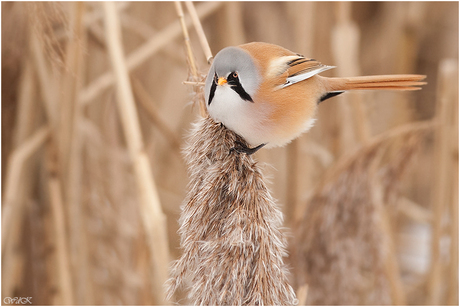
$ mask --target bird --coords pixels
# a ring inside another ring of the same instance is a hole
[[[319,74],[335,67],[323,64],[316,60],[291,51],[275,44],[260,42],[253,42],[235,46],[229,46],[219,51],[216,55],[207,75],[204,88],[206,108],[211,118],[242,137],[248,143],[238,142],[234,149],[251,155],[263,147],[268,148],[284,146],[314,126],[316,111],[319,103],[350,90],[396,90],[411,91],[420,89],[426,76],[417,74],[381,75],[338,78],[324,77]]]

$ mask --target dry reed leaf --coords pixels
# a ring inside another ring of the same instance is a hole
[[[295,294],[287,279],[287,269],[282,260],[286,255],[286,241],[281,229],[283,218],[268,190],[261,171],[252,157],[232,150],[236,141],[243,141],[239,136],[207,117],[196,124],[185,152],[190,175],[189,191],[183,207],[180,222],[181,247],[183,248],[183,256],[174,263],[168,286],[169,297],[183,284],[187,286],[191,303],[199,305],[293,305],[297,303]]]
[[[429,123],[411,124],[376,137],[354,154],[339,161],[330,171],[319,185],[310,199],[302,220],[296,225],[294,244],[296,250],[295,259],[297,284],[302,285],[307,283],[309,287],[308,304],[319,305],[379,305],[392,303],[392,295],[385,271],[385,242],[387,234],[381,229],[382,217],[379,213],[377,201],[383,204],[391,204],[395,199],[399,180],[407,167],[411,158],[419,148],[419,144],[424,135],[432,129],[433,123]],[[397,146],[390,157],[384,155],[393,146]],[[376,199],[376,192],[381,189],[381,196]],[[371,171],[376,164],[375,172]]]

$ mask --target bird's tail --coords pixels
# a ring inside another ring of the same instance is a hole
[[[328,88],[328,92],[337,92],[351,90],[419,90],[426,82],[421,81],[427,77],[424,75],[406,74],[408,75],[388,75],[366,76],[342,78],[327,78]]]

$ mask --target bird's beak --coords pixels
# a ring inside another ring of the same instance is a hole
[[[223,77],[221,77],[219,78],[217,83],[219,84],[217,85],[221,85],[220,86],[228,82],[227,81],[227,80]]]

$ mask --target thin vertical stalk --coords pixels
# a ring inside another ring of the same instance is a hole
[[[55,244],[56,244],[53,219],[53,213],[50,209],[49,176],[46,153],[46,146],[45,149],[45,153],[42,157],[42,162],[39,166],[39,178],[38,183],[40,191],[40,203],[47,204],[41,214],[42,217],[41,224],[43,228],[43,240],[42,242],[48,249],[45,254],[43,259],[44,265],[44,271],[43,273],[46,278],[45,300],[46,304],[51,305],[58,305],[62,304],[62,300],[60,300],[60,293],[57,292],[55,286],[59,281],[57,280],[58,272],[58,268],[56,264],[56,258],[55,253],[56,249]]]
[[[210,64],[213,58],[213,56],[208,42],[202,26],[199,17],[193,4],[194,3],[190,1],[186,1],[185,4],[190,15],[195,29],[202,48],[206,58],[208,64]]]
[[[65,64],[65,69],[59,85],[60,90],[59,102],[60,106],[58,120],[58,144],[61,170],[63,174],[67,174],[70,147],[73,125],[74,114],[75,110],[76,84],[77,73],[80,66],[79,60],[81,57],[81,38],[83,27],[84,2],[76,2],[71,4],[70,11],[70,25],[69,35],[66,47]]]
[[[333,52],[337,65],[337,69],[339,76],[345,76],[347,75],[356,76],[360,75],[359,52],[360,31],[358,27],[351,17],[351,9],[352,3],[348,2],[339,2],[336,7],[337,23],[333,30],[332,39]],[[340,108],[350,110],[343,110],[345,114],[349,114],[350,118],[344,118],[344,128],[342,144],[342,148],[351,147],[356,138],[361,143],[365,142],[370,136],[369,125],[362,101],[362,94],[356,92],[340,97],[346,102],[340,104]]]
[[[2,289],[4,297],[12,296],[14,288],[21,283],[21,276],[20,272],[24,265],[24,260],[23,249],[20,245],[23,228],[23,217],[26,210],[26,202],[31,192],[33,182],[36,180],[36,167],[37,158],[30,156],[22,163],[21,170],[17,171],[19,176],[16,183],[7,180],[5,192],[11,189],[11,184],[16,186],[7,198],[14,196],[15,200],[9,204],[4,198],[4,206],[3,217],[7,218],[3,222],[3,235],[8,237],[2,237],[2,252],[3,256],[2,260],[5,265],[2,272]],[[32,134],[37,116],[37,105],[34,101],[36,93],[36,85],[32,62],[29,58],[24,65],[18,90],[19,95],[14,138],[13,145],[16,150],[27,141],[27,137]],[[7,174],[11,173],[10,167],[12,162],[8,164],[9,169]]]
[[[16,149],[11,154],[8,166],[4,193],[3,198],[2,227],[2,250],[3,252],[6,242],[8,241],[9,231],[11,227],[17,220],[21,216],[18,216],[18,204],[17,200],[18,192],[21,182],[23,167],[26,160],[39,149],[49,136],[51,130],[46,126],[40,128],[30,137]]]
[[[86,37],[84,20],[85,12],[85,4],[81,2],[72,4],[70,29],[71,33],[66,48],[66,68],[62,86],[66,89],[62,93],[62,99],[63,105],[61,111],[59,144],[62,173],[64,199],[68,205],[66,212],[69,225],[69,239],[72,262],[73,279],[75,287],[75,304],[89,304],[93,303],[91,291],[91,278],[89,278],[88,249],[86,238],[86,229],[83,225],[83,211],[81,198],[82,184],[82,137],[79,128],[83,114],[82,105],[77,103],[78,93],[82,86],[83,82],[85,63],[84,51],[86,47]]]
[[[16,120],[16,127],[14,133],[14,146],[16,147],[20,144],[29,136],[33,129],[33,125],[35,124],[35,119],[37,112],[37,104],[35,103],[36,91],[36,81],[32,62],[30,58],[25,61],[18,92],[18,108]]]
[[[190,67],[191,73],[194,79],[195,80],[197,76],[197,70],[193,53],[191,48],[189,35],[188,32],[187,26],[185,22],[184,15],[182,8],[181,2],[179,1],[175,1],[175,5],[176,9],[180,22],[184,38],[184,42],[186,49],[189,67]]]
[[[451,175],[452,189],[452,198],[450,201],[450,237],[451,241],[450,248],[449,279],[448,285],[449,285],[447,301],[447,305],[459,305],[459,228],[459,168],[458,159],[453,159],[453,170]],[[454,115],[453,124],[451,128],[452,137],[450,139],[450,149],[453,155],[458,155],[459,125],[458,119],[459,115],[458,103],[454,103],[452,113]],[[454,67],[458,67],[458,63],[453,62]],[[457,93],[457,97],[456,101],[458,101],[458,91]],[[452,84],[456,81],[453,79]],[[456,74],[458,77],[458,70]]]
[[[407,301],[403,283],[400,276],[400,270],[397,258],[397,252],[395,244],[394,233],[392,228],[391,219],[387,209],[384,204],[380,202],[381,203],[377,203],[380,222],[380,226],[385,236],[383,249],[386,254],[384,261],[385,270],[389,283],[393,305],[403,306],[407,304]],[[374,189],[379,189],[379,187],[374,187]]]
[[[458,162],[454,168],[452,179],[454,189],[452,198],[451,203],[451,210],[450,214],[451,218],[450,225],[450,237],[451,239],[450,252],[449,275],[447,305],[459,305],[459,196],[458,189],[459,183]],[[455,113],[458,115],[458,111]],[[457,124],[458,122],[458,117],[457,118]],[[455,139],[458,140],[458,137]]]
[[[175,1],[175,5],[176,9],[180,22],[184,38],[184,42],[186,47],[188,61],[187,61],[193,81],[198,81],[198,76],[197,69],[193,53],[191,48],[189,36],[187,26],[185,21],[181,3],[180,1]],[[201,116],[205,117],[207,113],[205,104],[204,100],[200,100],[200,112]]]
[[[443,225],[442,221],[446,213],[449,201],[453,201],[449,197],[452,190],[451,173],[451,164],[454,156],[450,149],[450,140],[454,134],[453,129],[455,129],[454,116],[455,105],[458,103],[458,65],[456,61],[448,59],[441,62],[439,67],[438,78],[436,117],[438,124],[438,128],[436,132],[435,149],[435,162],[436,168],[433,183],[433,191],[432,208],[433,212],[432,235],[432,247],[431,264],[428,283],[428,303],[432,305],[438,305],[445,304],[442,297],[442,287],[445,283],[442,270],[443,266],[441,255],[441,241],[443,234]]]
[[[121,28],[114,2],[104,2],[105,21],[107,44],[110,58],[115,77],[117,90],[117,99],[119,112],[129,152],[133,165],[139,194],[140,210],[150,250],[152,265],[154,294],[158,298],[158,302],[163,304],[167,302],[164,296],[162,286],[167,279],[168,275],[169,257],[169,247],[166,228],[166,218],[162,210],[154,180],[151,170],[151,166],[146,153],[143,142],[138,118],[129,78],[128,71],[123,53],[123,49],[121,39]]]
[[[23,258],[17,251],[22,229],[22,222],[24,207],[24,201],[21,201],[22,184],[24,176],[29,175],[25,173],[31,169],[25,167],[26,163],[31,157],[43,144],[49,136],[50,132],[49,127],[42,127],[12,152],[9,160],[3,199],[2,224],[2,247],[3,263],[7,263],[2,274],[2,295],[12,297],[15,284],[18,280],[17,272],[21,265]]]
[[[70,263],[70,255],[67,243],[68,239],[65,221],[66,223],[62,193],[62,186],[61,181],[58,176],[56,158],[53,154],[56,147],[49,145],[47,158],[49,178],[48,179],[48,186],[49,198],[51,206],[51,211],[54,237],[56,250],[58,281],[57,285],[60,298],[59,304],[66,305],[74,305],[74,298],[72,282],[72,277]]]
[[[454,170],[452,176],[453,190],[454,188],[452,199],[450,204],[451,208],[450,217],[451,215],[450,228],[450,236],[451,240],[450,251],[449,276],[447,303],[449,305],[459,305],[459,235],[459,196],[458,189],[459,183],[458,162],[453,168]],[[453,114],[457,114],[457,127],[456,131],[458,131],[458,110]],[[452,139],[458,140],[458,134],[457,137]],[[458,142],[457,144],[457,150],[458,148]]]

